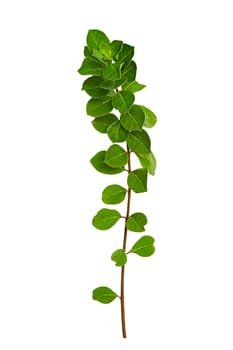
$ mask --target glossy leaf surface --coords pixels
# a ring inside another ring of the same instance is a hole
[[[102,199],[105,204],[118,204],[122,202],[125,198],[127,191],[125,188],[119,185],[110,185],[106,187],[102,193]]]
[[[107,287],[103,286],[101,287],[99,287],[93,290],[93,295],[92,293],[93,300],[95,300],[100,302],[104,304],[108,304],[110,303],[118,297],[118,295],[111,289]]]
[[[115,225],[116,222],[121,218],[121,214],[116,210],[108,209],[107,208],[103,208],[95,215],[92,222],[93,226],[100,230],[106,230],[110,228]]]

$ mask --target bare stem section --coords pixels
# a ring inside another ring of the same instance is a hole
[[[121,293],[120,297],[121,303],[121,314],[122,332],[123,338],[127,338],[126,328],[125,313],[125,303],[124,292],[125,272],[125,265],[121,267]],[[127,207],[125,219],[124,235],[123,242],[123,250],[126,251],[127,237],[128,230],[127,229],[126,222],[130,215],[131,192],[131,191],[130,187],[129,189],[128,187],[127,202]],[[131,153],[128,144],[127,144],[128,164],[128,173],[132,172],[131,171]]]

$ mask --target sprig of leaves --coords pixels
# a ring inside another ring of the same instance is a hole
[[[157,122],[157,116],[146,106],[135,104],[135,93],[140,91],[146,87],[136,80],[137,66],[133,59],[134,53],[134,47],[119,40],[110,41],[106,34],[99,30],[94,29],[88,31],[83,61],[78,71],[81,75],[88,76],[81,88],[88,94],[89,98],[86,107],[86,114],[92,118],[92,125],[99,132],[107,135],[111,143],[107,149],[99,151],[91,158],[90,162],[96,170],[104,174],[113,175],[126,171],[126,181],[128,188],[123,187],[115,183],[106,187],[102,193],[102,201],[108,205],[115,205],[127,200],[127,208],[126,215],[122,215],[118,210],[106,208],[100,209],[93,218],[92,223],[98,230],[109,230],[121,220],[124,220],[124,230],[123,247],[115,250],[110,257],[121,270],[121,291],[120,296],[108,287],[102,286],[93,290],[93,299],[105,304],[110,303],[118,297],[121,303],[122,325],[123,338],[126,336],[124,301],[124,270],[130,254],[136,254],[143,257],[151,256],[155,250],[153,237],[146,235],[137,240],[130,250],[126,251],[127,236],[128,230],[135,233],[144,232],[147,221],[146,215],[142,212],[130,213],[131,192],[142,193],[147,191],[147,184],[148,174],[155,175],[156,160],[151,148],[151,140],[145,128],[152,128]],[[134,152],[140,164],[135,169],[131,169],[131,152]]]

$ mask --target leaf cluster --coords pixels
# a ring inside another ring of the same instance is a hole
[[[81,87],[89,96],[86,108],[86,114],[92,118],[92,126],[99,132],[107,135],[111,143],[108,149],[99,151],[90,160],[93,167],[99,172],[110,175],[118,174],[127,171],[127,188],[114,184],[107,186],[102,193],[102,201],[108,205],[115,205],[124,201],[128,192],[142,193],[147,191],[147,182],[148,174],[155,175],[156,160],[151,148],[151,141],[146,129],[151,128],[157,123],[157,117],[147,106],[135,104],[135,94],[145,88],[145,85],[140,83],[136,80],[137,66],[134,60],[134,47],[119,40],[110,41],[104,32],[95,29],[88,31],[83,61],[78,71],[82,76],[88,76]],[[116,209],[102,208],[97,212],[92,221],[93,225],[100,230],[107,230],[114,226],[121,219],[125,220],[126,229],[136,233],[145,231],[145,226],[148,222],[145,213],[137,212],[125,217]],[[153,237],[145,235],[136,241],[129,251],[118,249],[112,253],[111,258],[117,266],[124,266],[127,262],[128,254],[133,253],[143,257],[147,257],[153,254],[155,250]],[[108,287],[98,287],[93,292],[93,299],[105,303],[109,303],[119,296]],[[131,151],[135,154],[139,161],[140,166],[132,171],[129,164]]]

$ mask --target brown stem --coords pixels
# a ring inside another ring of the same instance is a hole
[[[121,303],[121,314],[122,332],[123,338],[127,338],[126,330],[125,311],[125,302],[124,291],[125,271],[125,265],[121,267],[121,293],[120,297]],[[132,189],[128,188],[127,201],[127,207],[125,219],[124,235],[123,242],[123,250],[126,251],[127,235],[128,232],[126,224],[128,217],[129,219],[130,212],[131,194],[131,190]],[[131,171],[131,163],[130,150],[128,144],[127,145],[128,165],[128,173],[132,172]]]

